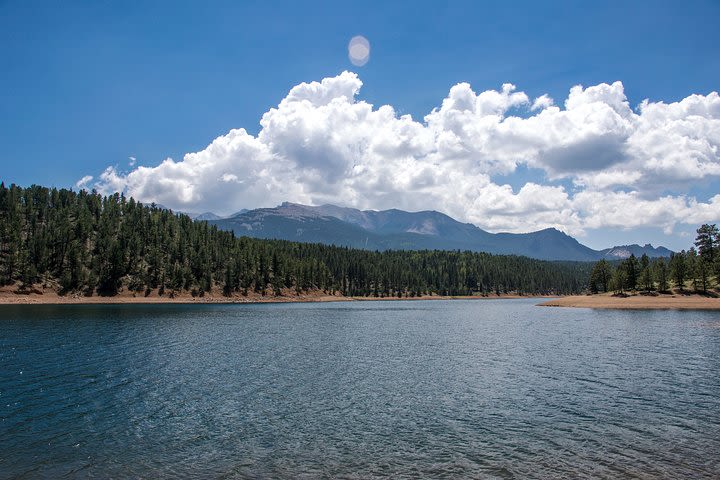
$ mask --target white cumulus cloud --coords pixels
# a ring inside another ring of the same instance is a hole
[[[87,188],[89,183],[93,180],[94,177],[90,175],[85,175],[75,183],[76,188],[81,189],[85,189]]]
[[[546,94],[544,94],[534,100],[531,109],[532,111],[541,110],[549,107],[554,105],[554,100]]]
[[[467,82],[457,84],[421,122],[408,115],[399,115],[389,104],[377,107],[357,98],[363,82],[354,73],[344,72],[337,76],[295,86],[280,103],[262,116],[257,137],[237,128],[219,137],[202,151],[186,154],[180,162],[169,158],[154,167],[140,166],[125,174],[110,166],[101,175],[96,187],[103,192],[122,191],[143,201],[160,203],[180,210],[228,212],[290,201],[313,204],[332,203],[363,208],[435,209],[490,230],[525,231],[554,226],[576,235],[589,228],[659,225],[669,231],[677,224],[720,220],[720,197],[700,201],[685,192],[699,180],[717,182],[720,177],[720,98],[715,91],[707,95],[692,95],[674,104],[646,100],[632,109],[621,82],[572,88],[560,108],[547,94],[533,99],[510,83],[477,94]],[[521,165],[544,171],[549,183],[536,180],[518,188],[496,183],[494,177],[511,174]]]

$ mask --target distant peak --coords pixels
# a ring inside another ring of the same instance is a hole
[[[545,233],[560,234],[565,236],[569,236],[566,233],[554,227],[547,227],[549,228],[542,229],[537,231],[537,233]]]

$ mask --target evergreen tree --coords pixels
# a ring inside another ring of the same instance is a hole
[[[693,290],[697,291],[701,290],[701,280],[699,276],[701,269],[699,265],[701,258],[693,246],[687,252],[685,257],[687,274],[692,283]]]
[[[649,268],[646,268],[641,271],[640,278],[640,284],[644,292],[648,292],[653,290],[653,285],[652,276]]]
[[[696,290],[700,289],[703,293],[708,291],[710,275],[710,265],[706,259],[702,256],[698,256],[695,262],[695,274],[694,276],[697,280],[696,285]]]
[[[230,265],[227,265],[225,271],[224,283],[223,290],[223,295],[230,296],[234,290],[233,285],[234,283],[233,278],[233,274]]]
[[[648,256],[645,254],[643,254],[640,261],[640,277],[639,282],[645,292],[649,291],[653,289],[653,283],[652,276],[650,268],[650,262]]]
[[[601,289],[604,293],[608,291],[609,285],[612,278],[612,267],[604,258],[594,265],[590,278],[590,289],[592,293],[598,293]]]
[[[669,273],[667,265],[664,260],[665,259],[661,258],[656,261],[654,266],[655,274],[655,278],[658,284],[658,291],[664,292],[668,290],[669,282]]]
[[[697,236],[694,245],[698,248],[698,252],[707,263],[711,264],[714,262],[718,248],[720,248],[720,234],[716,225],[703,224],[700,228],[697,229]]]
[[[626,269],[621,266],[617,267],[614,273],[612,282],[613,288],[616,294],[624,293],[624,289],[627,282],[627,276]]]
[[[626,290],[635,290],[637,286],[639,278],[640,269],[640,265],[637,259],[634,254],[631,254],[629,258],[628,258],[622,262],[621,267],[625,272],[626,282],[624,286]]]
[[[686,278],[687,273],[687,269],[685,259],[685,250],[671,254],[670,261],[670,268],[674,283],[677,288],[684,291],[684,286]]]

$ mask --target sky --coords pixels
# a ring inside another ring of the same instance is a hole
[[[661,2],[333,2],[48,2],[0,0],[0,179],[6,183],[115,191],[184,211],[228,214],[240,209],[273,206],[285,201],[312,204],[330,203],[365,209],[437,210],[490,231],[524,232],[555,226],[595,249],[634,242],[688,249],[699,224],[720,222],[720,1]],[[347,49],[356,35],[368,40],[369,58],[352,63]]]

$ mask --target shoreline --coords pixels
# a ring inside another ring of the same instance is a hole
[[[86,296],[79,294],[60,295],[52,288],[34,288],[29,292],[20,293],[14,286],[0,287],[0,306],[5,305],[132,305],[177,304],[181,305],[218,304],[307,303],[370,301],[462,300],[531,299],[542,300],[535,306],[566,308],[644,310],[720,310],[720,297],[704,296],[698,294],[682,293],[649,295],[634,294],[626,296],[615,296],[607,293],[591,295],[520,295],[515,293],[501,294],[454,296],[426,295],[413,297],[361,297],[355,296],[349,297],[318,291],[313,291],[297,294],[291,289],[284,289],[280,296],[250,292],[246,295],[237,294],[227,297],[216,291],[200,296],[192,296],[190,292],[160,295],[154,291],[148,296],[127,291],[123,291],[113,296]]]
[[[625,296],[614,296],[609,294],[579,295],[560,297],[538,304],[538,306],[568,308],[614,309],[622,310],[720,310],[720,298],[687,293],[675,293],[671,294],[643,295],[638,294]]]
[[[16,293],[16,289],[5,287],[0,287],[0,305],[112,305],[135,304],[143,305],[154,304],[245,304],[268,303],[317,303],[363,301],[405,301],[428,300],[480,300],[532,298],[541,299],[555,298],[555,295],[534,295],[502,294],[455,296],[426,295],[413,297],[373,297],[348,297],[337,294],[333,295],[320,291],[297,294],[292,290],[283,292],[278,296],[270,294],[264,296],[255,292],[249,292],[247,296],[238,294],[229,297],[215,292],[200,296],[193,297],[188,291],[172,296],[168,294],[160,296],[154,292],[148,296],[125,291],[113,296],[102,296],[94,295],[90,297],[78,294],[66,295],[60,295],[52,289],[35,289],[31,292],[25,293]]]

